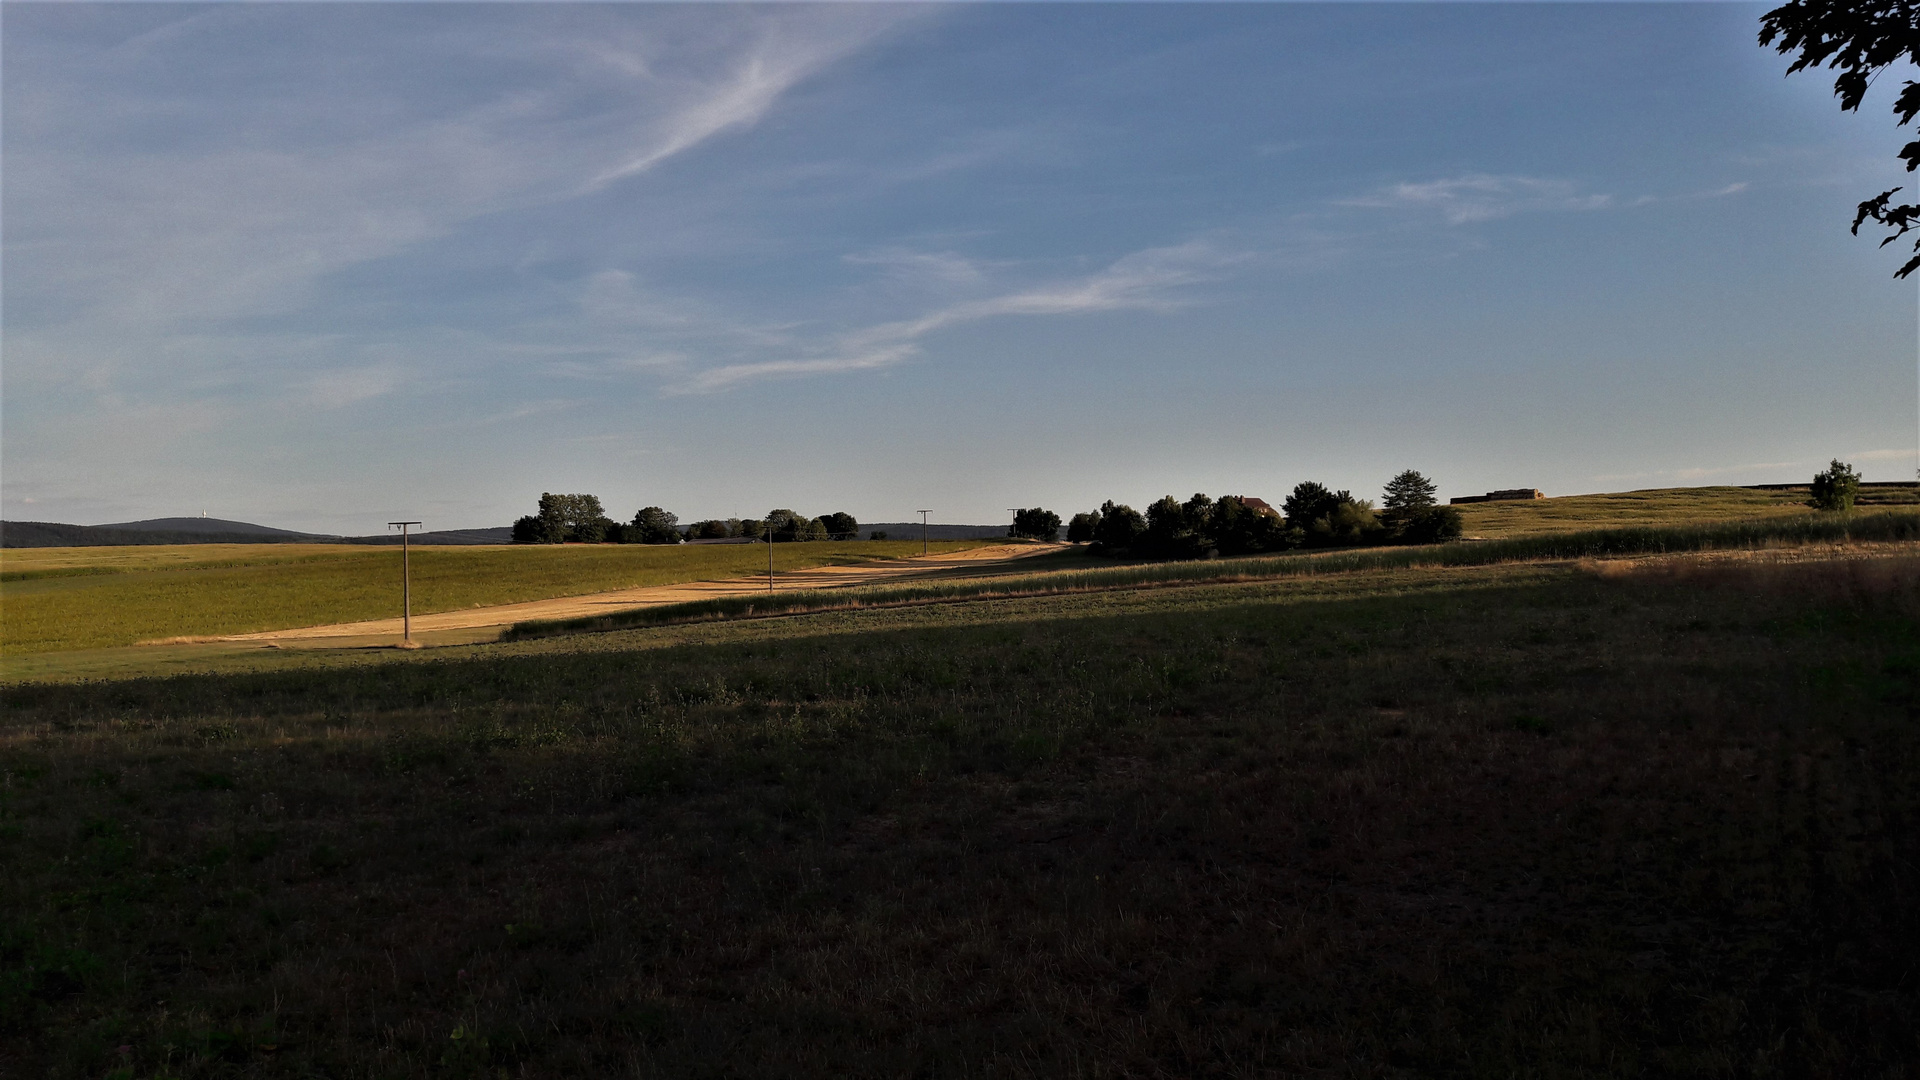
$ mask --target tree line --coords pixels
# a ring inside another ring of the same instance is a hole
[[[1458,509],[1437,504],[1435,484],[1417,471],[1406,469],[1385,486],[1382,506],[1310,480],[1297,484],[1279,510],[1241,496],[1223,496],[1217,500],[1200,493],[1182,503],[1170,494],[1147,507],[1145,513],[1109,500],[1097,510],[1074,515],[1066,527],[1068,541],[1088,544],[1094,553],[1136,558],[1185,559],[1282,551],[1316,547],[1433,543],[1459,538],[1463,527]],[[1022,534],[1017,517],[1014,535]]]
[[[682,527],[676,515],[656,505],[640,509],[629,523],[616,522],[608,517],[597,495],[542,493],[536,513],[517,519],[512,528],[512,542],[533,544],[590,543],[677,544],[689,540],[743,538],[779,542],[858,539],[859,524],[852,514],[840,512],[809,518],[790,509],[773,509],[762,519],[708,519]]]

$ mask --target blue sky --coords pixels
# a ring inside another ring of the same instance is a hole
[[[1900,257],[1846,233],[1855,201],[1903,181],[1884,89],[1859,116],[1839,114],[1826,79],[1796,75],[1754,41],[1761,6],[1740,4],[118,5],[8,3],[4,9],[4,391],[0,507],[8,519],[98,522],[197,512],[325,532],[369,533],[401,515],[440,529],[506,524],[547,491],[592,491],[620,518],[655,503],[689,520],[789,508],[878,520],[1001,521],[1015,504],[1073,511],[1198,491],[1278,496],[1309,477],[1370,496],[1399,468],[1421,468],[1449,495],[1528,485],[1558,494],[1689,484],[1800,481],[1838,455],[1876,479],[1911,479],[1916,463],[1915,285],[1890,279]]]

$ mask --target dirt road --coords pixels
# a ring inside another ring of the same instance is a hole
[[[768,592],[766,576],[645,587],[519,603],[413,616],[412,633],[417,637],[513,625],[522,621],[577,618],[690,601]],[[775,592],[844,588],[901,579],[965,576],[1003,572],[1019,560],[1060,550],[1063,544],[1022,544],[985,547],[908,559],[879,561],[843,566],[825,566],[774,573]],[[401,636],[402,619],[394,618],[289,629],[205,639],[210,641],[320,644],[326,639],[363,639]]]

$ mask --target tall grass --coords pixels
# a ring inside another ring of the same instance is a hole
[[[836,591],[799,591],[768,596],[730,597],[651,607],[606,616],[522,622],[508,629],[502,641],[566,633],[603,631],[687,621],[1163,585],[1213,583],[1417,567],[1463,567],[1522,561],[1743,549],[1825,543],[1920,541],[1920,513],[1892,511],[1870,514],[1811,516],[1676,526],[1635,526],[1429,546],[1295,554],[1186,562],[1123,565],[1107,568],[1000,577],[988,580],[934,582]]]

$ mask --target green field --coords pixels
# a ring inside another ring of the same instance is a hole
[[[109,647],[172,637],[231,634],[397,616],[399,611],[400,552],[394,548],[336,545],[194,545],[177,547],[6,549],[0,564],[0,646],[8,656]],[[413,611],[417,614],[677,582],[726,579],[765,571],[767,549],[758,545],[568,545],[562,546],[416,547],[411,554]],[[919,542],[881,541],[776,545],[777,563],[788,569],[918,555]],[[937,552],[964,549],[982,542],[952,541],[931,545]]]
[[[1612,526],[1697,524],[1720,521],[1812,515],[1805,491],[1768,491],[1731,487],[1699,488],[1658,489],[1621,493],[1565,496],[1534,500],[1460,504],[1466,535],[1491,538]]]
[[[659,624],[413,651],[186,646],[98,652],[98,664],[0,688],[0,1077],[529,1076],[1904,1076],[1920,1054],[1920,515],[1911,511],[1640,524],[1618,505],[1586,528],[1456,545],[1136,566],[1067,558],[1060,571],[780,597],[789,614],[730,602],[651,615]],[[167,677],[125,677],[134,654]]]
[[[0,734],[0,911],[0,1067],[10,1075],[888,1075],[1621,1074],[1892,1075],[1916,1057],[1914,970],[1920,955],[1920,559],[1840,557],[1793,562],[1656,563],[1619,573],[1564,562],[1409,568],[677,626],[407,654],[377,665],[278,655],[256,673],[9,688]]]

